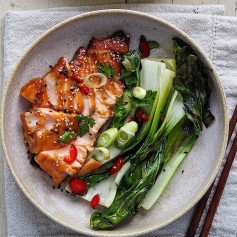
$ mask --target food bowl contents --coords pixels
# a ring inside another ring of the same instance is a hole
[[[174,59],[165,57],[149,58],[150,51],[160,46],[157,42],[152,40],[147,40],[145,36],[140,36],[139,50],[129,50],[129,36],[120,31],[102,39],[91,38],[87,48],[79,47],[70,63],[65,57],[60,58],[57,64],[41,78],[34,78],[21,88],[21,95],[33,103],[28,112],[21,114],[21,118],[24,136],[30,153],[34,154],[34,159],[42,169],[52,176],[55,186],[59,185],[67,176],[72,176],[65,189],[73,195],[89,201],[91,208],[95,208],[99,205],[106,206],[106,210],[102,212],[97,211],[92,214],[90,221],[91,228],[104,229],[114,227],[128,216],[136,214],[141,207],[148,210],[153,206],[162,193],[169,182],[178,166],[191,150],[202,129],[203,123],[207,128],[214,118],[209,109],[210,90],[208,84],[208,70],[202,63],[190,46],[178,38],[173,38]]]

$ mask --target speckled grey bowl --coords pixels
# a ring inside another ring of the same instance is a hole
[[[59,24],[45,33],[27,50],[13,71],[6,88],[2,106],[1,121],[3,145],[8,164],[17,182],[25,194],[38,209],[59,223],[81,233],[93,235],[118,236],[123,236],[144,234],[168,224],[182,215],[188,210],[200,199],[211,184],[215,177],[222,160],[227,143],[228,123],[227,108],[225,94],[215,69],[210,61],[197,44],[182,31],[163,20],[143,13],[125,10],[107,10],[93,12],[74,17]],[[172,37],[176,36],[181,38],[191,45],[205,64],[212,69],[210,83],[212,88],[211,109],[216,119],[208,130],[204,129],[190,154],[184,160],[159,200],[150,211],[141,210],[136,216],[124,222],[114,230],[95,231],[90,228],[89,223],[90,216],[93,211],[85,202],[62,193],[58,190],[52,190],[52,181],[47,174],[31,167],[26,152],[19,115],[28,110],[29,104],[19,93],[21,87],[33,77],[41,76],[48,70],[48,65],[53,64],[63,55],[71,59],[77,48],[82,45],[86,45],[92,36],[100,37],[118,30],[123,30],[131,36],[131,48],[137,48],[139,36],[143,33],[149,39],[158,39],[161,48],[153,51],[153,56],[163,55],[172,56]],[[182,169],[186,171],[181,174]]]

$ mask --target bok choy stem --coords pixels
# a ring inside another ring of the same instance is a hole
[[[143,170],[142,177],[136,182],[134,182],[132,186],[128,189],[124,191],[124,186],[126,186],[126,180],[124,176],[118,187],[116,195],[114,200],[112,204],[106,211],[102,212],[96,212],[92,214],[90,222],[91,228],[102,229],[113,227],[123,220],[123,219],[129,215],[134,214],[139,210],[147,192],[152,184],[156,178],[162,163],[164,156],[163,150],[166,145],[165,142],[160,145],[160,148],[156,152],[152,154],[149,159],[139,164],[140,169]],[[131,171],[133,169],[129,169],[127,172]],[[132,174],[130,172],[130,177]]]

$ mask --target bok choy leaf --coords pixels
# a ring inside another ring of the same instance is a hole
[[[161,166],[164,155],[163,151],[166,144],[164,141],[156,152],[152,154],[149,159],[139,164],[138,167],[141,171],[141,172],[132,184],[126,182],[125,175],[122,179],[118,187],[116,195],[114,200],[112,204],[106,211],[102,212],[94,212],[91,217],[90,224],[92,228],[103,229],[113,227],[129,215],[137,213],[140,208],[143,201],[148,190],[149,190],[157,176]],[[127,172],[130,177],[137,174],[133,173],[134,169],[133,167],[130,167]],[[124,187],[128,186],[128,188]]]

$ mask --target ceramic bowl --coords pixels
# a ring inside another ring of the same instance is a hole
[[[164,226],[178,218],[190,209],[204,194],[215,178],[226,148],[228,128],[228,121],[226,100],[223,88],[214,67],[206,55],[190,37],[176,27],[161,19],[139,12],[124,10],[103,10],[80,15],[67,20],[55,26],[40,37],[27,51],[16,66],[12,73],[6,88],[2,108],[2,128],[3,146],[8,164],[18,184],[29,199],[35,206],[52,219],[65,226],[79,232],[90,235],[123,236],[144,234]],[[209,129],[204,129],[192,150],[179,167],[161,197],[150,211],[142,210],[135,216],[122,223],[116,229],[97,231],[91,229],[89,225],[90,215],[94,212],[87,203],[57,190],[52,190],[52,181],[47,174],[31,166],[27,157],[27,149],[25,145],[19,115],[28,110],[29,104],[20,94],[20,88],[32,78],[44,75],[50,65],[56,63],[61,56],[65,56],[70,60],[78,47],[87,44],[93,36],[101,37],[119,30],[122,30],[131,36],[130,49],[137,48],[140,35],[144,34],[149,39],[155,39],[159,41],[160,45],[159,49],[153,51],[153,56],[164,56],[173,57],[172,42],[172,37],[177,36],[189,43],[207,67],[211,68],[210,75],[210,85],[212,89],[211,102],[211,109],[216,119]]]

